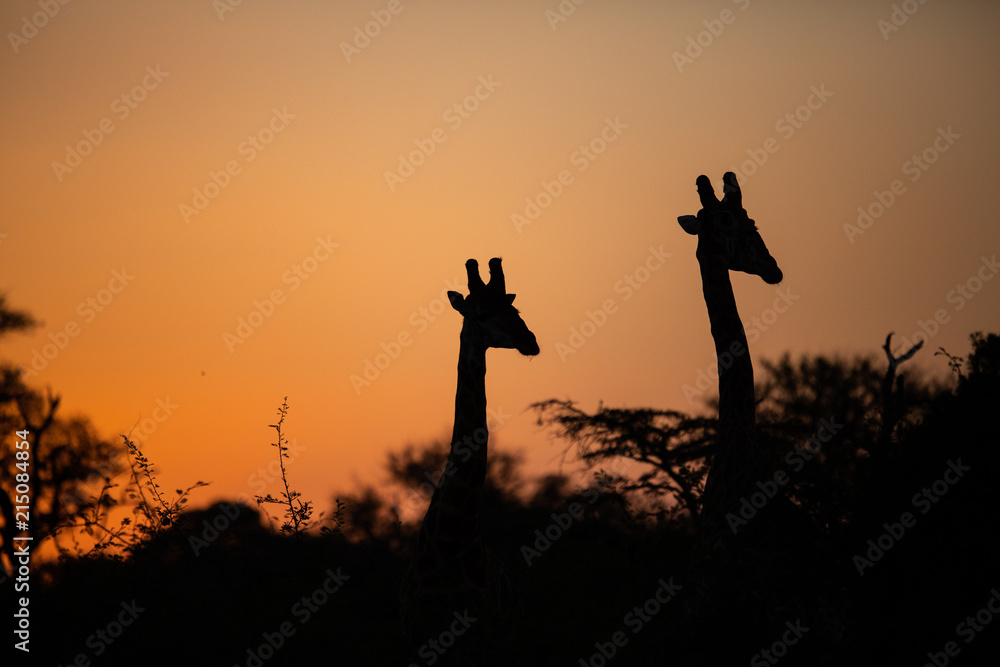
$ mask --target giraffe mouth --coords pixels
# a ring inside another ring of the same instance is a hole
[[[524,343],[517,348],[517,351],[526,356],[534,356],[540,353],[540,349],[535,338],[532,336],[531,340]]]
[[[783,278],[783,273],[776,265],[773,270],[769,270],[761,274],[761,278],[768,284],[777,284],[781,282]]]

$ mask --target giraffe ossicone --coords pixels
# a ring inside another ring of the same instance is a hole
[[[525,356],[535,356],[540,351],[534,334],[527,328],[513,304],[516,294],[506,294],[505,280],[500,257],[489,260],[490,282],[484,284],[479,273],[478,263],[474,258],[466,261],[470,296],[466,297],[457,292],[449,291],[448,296],[453,308],[465,317],[463,333],[474,337],[487,347],[515,349]]]
[[[764,243],[753,220],[749,218],[742,204],[742,194],[734,172],[728,172],[723,176],[724,192],[723,200],[719,201],[708,177],[704,175],[698,177],[696,184],[702,207],[697,216],[687,215],[678,217],[678,222],[684,231],[692,235],[709,237],[711,247],[705,250],[720,254],[725,260],[728,269],[757,275],[769,284],[777,284],[782,280],[783,274]],[[700,242],[698,252],[702,252]]]

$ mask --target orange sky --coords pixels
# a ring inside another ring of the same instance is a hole
[[[379,479],[386,451],[451,433],[460,317],[440,299],[453,281],[464,289],[464,260],[503,256],[509,288],[543,352],[531,362],[506,349],[489,353],[489,404],[506,415],[492,442],[524,451],[534,472],[559,470],[561,447],[537,428],[529,403],[553,397],[597,404],[697,409],[684,394],[715,361],[692,239],[680,231],[675,216],[697,212],[696,176],[736,169],[744,186],[744,203],[786,276],[778,288],[741,274],[733,281],[755,359],[791,353],[877,352],[888,330],[910,338],[922,321],[941,320],[919,363],[944,370],[937,346],[965,354],[970,331],[1000,329],[1000,281],[990,260],[1000,249],[994,193],[999,181],[998,5],[988,2],[866,3],[608,1],[566,2],[283,2],[212,0],[148,3],[101,0],[68,3],[13,1],[0,6],[7,47],[2,59],[0,290],[45,323],[35,334],[6,339],[2,357],[31,369],[31,384],[61,393],[66,411],[88,415],[108,438],[145,419],[136,437],[159,468],[164,488],[211,480],[195,501],[265,491],[252,475],[273,460],[271,423],[285,394],[291,406],[286,431],[302,450],[291,465],[292,484],[325,510],[332,492]],[[369,386],[350,381],[401,335],[408,343]],[[602,322],[573,354],[564,348],[589,314]],[[858,228],[859,206],[873,217]]]

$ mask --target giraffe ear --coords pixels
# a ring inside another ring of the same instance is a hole
[[[506,302],[507,300],[508,305],[512,305],[513,302],[516,296],[516,294],[506,294],[505,296]]]
[[[455,310],[464,315],[465,313],[465,299],[460,293],[453,291],[448,291],[447,293],[450,303]]]
[[[699,226],[697,217],[692,215],[686,215],[684,216],[679,216],[677,220],[684,231],[692,235],[697,235]]]

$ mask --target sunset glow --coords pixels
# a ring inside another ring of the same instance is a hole
[[[9,48],[0,65],[6,95],[0,109],[4,219],[0,226],[1,289],[12,306],[32,312],[43,326],[5,339],[4,358],[25,368],[30,386],[61,394],[64,412],[87,415],[105,438],[130,431],[159,470],[165,489],[212,482],[193,498],[196,505],[273,490],[273,421],[285,395],[291,407],[285,430],[298,449],[289,465],[296,487],[325,511],[335,493],[382,480],[387,452],[449,436],[453,418],[460,317],[447,302],[447,290],[466,292],[465,260],[503,257],[508,291],[542,349],[531,361],[507,349],[488,353],[487,392],[496,418],[490,444],[524,453],[531,475],[570,469],[561,444],[539,429],[529,404],[550,398],[705,412],[716,361],[692,239],[675,220],[700,209],[694,178],[706,173],[720,191],[723,172],[738,173],[746,207],[786,277],[776,286],[739,273],[732,278],[754,360],[789,354],[876,354],[889,331],[900,348],[927,339],[913,366],[944,376],[948,366],[935,349],[965,354],[970,331],[1000,329],[1000,231],[991,199],[1000,180],[996,35],[1000,6],[987,2],[885,3],[516,1],[507,3],[190,1],[173,3],[16,1],[0,8]]]

